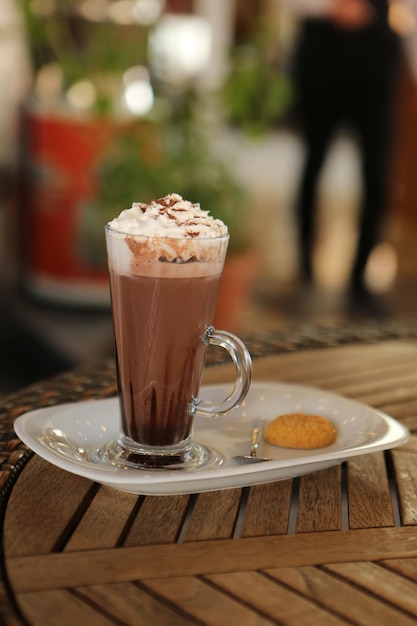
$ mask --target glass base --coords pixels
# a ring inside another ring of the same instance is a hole
[[[124,446],[117,440],[111,440],[101,448],[95,451],[94,460],[105,464],[127,469],[158,470],[195,470],[209,466],[219,466],[223,464],[224,458],[218,451],[201,445],[197,443],[192,443],[185,449],[181,450],[175,449],[171,450],[167,449],[162,451],[158,449],[132,448]]]

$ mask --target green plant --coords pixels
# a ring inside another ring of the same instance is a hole
[[[254,28],[253,35],[246,41],[235,45],[231,52],[229,74],[221,91],[221,96],[229,121],[251,136],[262,136],[268,129],[276,127],[288,109],[293,99],[293,89],[292,82],[282,70],[274,51],[278,37],[268,26],[261,22]]]
[[[247,248],[250,241],[247,217],[248,204],[245,190],[227,163],[220,159],[212,150],[198,112],[200,104],[194,90],[186,89],[181,93],[171,93],[163,85],[153,84],[156,98],[165,101],[167,113],[157,119],[155,115],[116,132],[109,148],[97,163],[95,174],[97,182],[97,196],[86,209],[84,219],[85,228],[92,237],[95,229],[101,237],[103,223],[136,200],[146,201],[175,192],[190,200],[197,202],[206,210],[226,223],[231,234],[229,249],[232,253]],[[78,80],[86,78],[96,86],[97,96],[91,115],[114,116],[112,105],[115,95],[107,92],[108,77],[121,77],[126,69],[138,63],[147,64],[147,28],[140,26],[119,26],[107,20],[92,23],[82,18],[80,11],[82,0],[54,0],[50,5],[53,9],[46,16],[39,13],[37,0],[21,0],[35,69],[39,70],[45,63],[54,62],[59,66],[63,79],[63,90]],[[92,245],[92,251],[101,246]]]
[[[92,110],[96,114],[111,114],[114,102],[114,77],[121,77],[126,70],[133,65],[146,62],[148,29],[143,26],[119,24],[107,19],[92,21],[84,18],[81,11],[82,0],[56,0],[46,4],[49,8],[46,14],[42,11],[42,3],[36,0],[20,0],[35,73],[48,63],[55,63],[60,69],[64,91],[78,81],[87,78],[95,87],[97,94]]]
[[[226,223],[230,233],[229,251],[233,253],[240,252],[250,246],[250,239],[248,219],[248,198],[244,187],[233,174],[229,166],[213,153],[206,136],[188,106],[181,105],[179,113],[163,124],[147,125],[145,134],[121,133],[117,136],[111,150],[99,165],[97,172],[100,205],[103,215],[110,217],[119,211],[130,206],[132,200],[148,201],[175,192],[192,201],[200,203],[201,207]],[[151,152],[149,146],[153,144]]]

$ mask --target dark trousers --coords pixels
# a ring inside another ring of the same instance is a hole
[[[306,148],[306,158],[302,175],[297,210],[302,269],[306,278],[312,278],[311,257],[314,240],[314,227],[318,178],[330,144],[337,130],[343,125],[353,130],[357,139],[361,157],[361,166],[363,193],[359,216],[358,231],[358,241],[352,274],[352,283],[360,283],[370,253],[378,240],[380,228],[386,205],[388,189],[390,159],[394,114],[396,76],[392,75],[368,80],[341,80],[339,75],[333,80],[301,82],[298,86],[301,117]]]

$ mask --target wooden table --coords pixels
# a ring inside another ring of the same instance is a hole
[[[254,380],[292,382],[318,386],[377,407],[404,423],[412,431],[411,441],[399,449],[352,458],[346,463],[299,478],[254,487],[191,495],[147,497],[119,492],[58,469],[29,452],[5,428],[2,473],[4,524],[4,573],[1,603],[5,623],[12,625],[26,622],[35,626],[91,626],[262,625],[272,624],[299,625],[374,624],[416,625],[417,614],[417,438],[417,341],[393,340],[271,355],[254,360]],[[115,393],[113,364],[102,364],[101,368],[70,373],[14,396],[2,409],[8,420],[34,407],[66,401],[110,396]],[[228,364],[206,369],[205,383],[225,381],[233,375]]]

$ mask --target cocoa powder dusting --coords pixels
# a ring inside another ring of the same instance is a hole
[[[156,204],[159,204],[165,207],[169,208],[173,206],[177,203],[177,198],[170,196],[166,196],[168,197],[161,198],[156,201]]]

